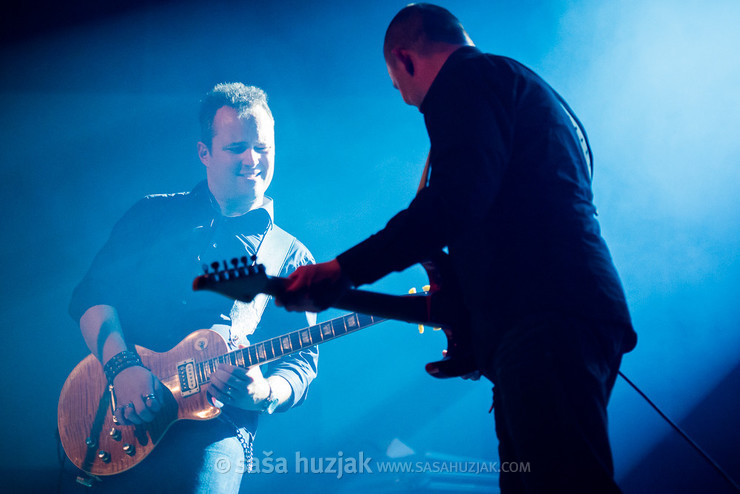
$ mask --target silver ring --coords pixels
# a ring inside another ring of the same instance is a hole
[[[152,401],[156,400],[156,395],[153,393],[149,393],[151,394],[143,395],[142,394],[142,398],[145,403],[149,400],[153,400]]]
[[[130,402],[123,407],[121,408],[125,408],[129,407],[133,409],[135,409],[135,404],[134,406],[133,402]]]

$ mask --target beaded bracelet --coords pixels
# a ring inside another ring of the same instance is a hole
[[[125,350],[115,355],[105,364],[103,369],[109,384],[113,384],[114,378],[124,369],[134,366],[143,366],[140,356],[135,351]]]

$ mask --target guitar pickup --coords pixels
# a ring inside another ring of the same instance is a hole
[[[190,395],[198,393],[200,391],[198,381],[196,376],[195,361],[194,359],[188,359],[178,363],[177,365],[178,377],[182,396],[186,397]]]

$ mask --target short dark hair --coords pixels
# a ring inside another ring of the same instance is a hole
[[[234,108],[241,117],[250,114],[255,107],[262,107],[274,121],[272,114],[267,102],[267,94],[261,89],[254,86],[248,86],[241,83],[222,83],[216,85],[201,101],[201,105],[199,118],[201,130],[201,141],[210,148],[214,136],[213,121],[218,110],[225,106]]]
[[[450,12],[442,7],[425,3],[417,3],[408,5],[398,12],[388,26],[384,41],[384,56],[387,58],[393,48],[414,48],[422,52],[426,50],[428,42],[438,42],[452,44],[468,44],[470,39],[459,20]]]

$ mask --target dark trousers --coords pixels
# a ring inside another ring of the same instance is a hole
[[[614,473],[607,427],[607,404],[621,362],[623,329],[602,323],[555,315],[531,317],[513,327],[502,336],[489,369],[484,373],[494,384],[494,408],[501,466],[500,485],[502,494],[531,493],[621,493],[613,479]]]

